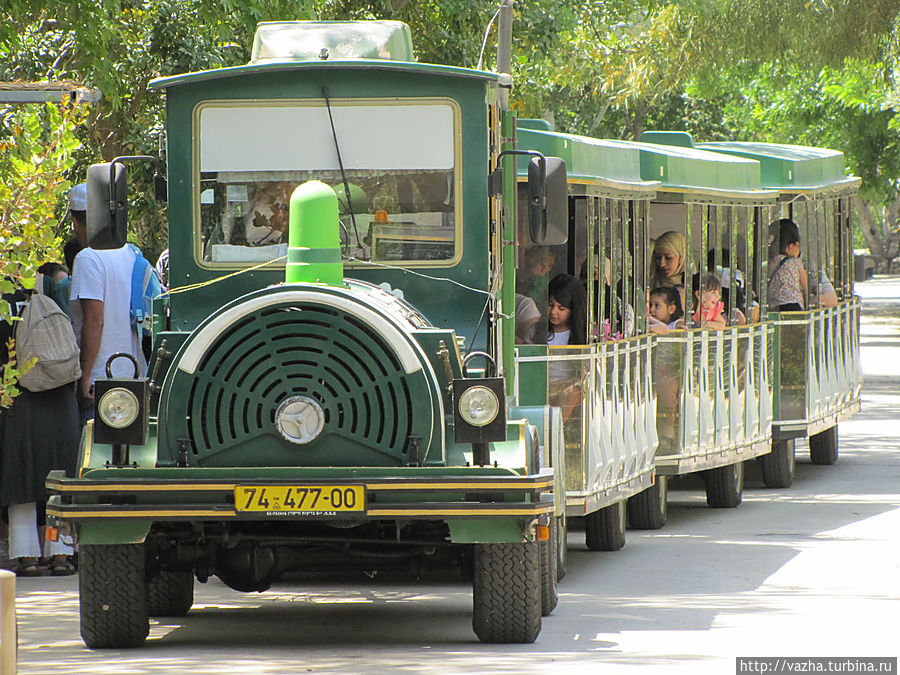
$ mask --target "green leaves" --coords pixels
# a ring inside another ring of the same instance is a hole
[[[57,232],[57,213],[61,213],[69,185],[66,175],[73,153],[80,145],[74,130],[84,117],[84,112],[65,103],[58,105],[49,103],[42,106],[25,106],[14,109],[0,109],[3,124],[0,128],[0,293],[10,293],[17,287],[32,288],[38,267],[45,261],[61,260],[61,242]],[[19,371],[7,363],[0,374],[0,407],[6,406],[17,392],[14,385]],[[0,321],[11,321],[9,304],[0,300]]]

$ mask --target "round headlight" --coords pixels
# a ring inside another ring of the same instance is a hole
[[[140,411],[139,402],[135,394],[125,388],[112,388],[101,396],[97,409],[99,417],[107,426],[117,429],[128,427],[134,422]]]
[[[489,388],[482,386],[473,386],[462,393],[459,400],[459,409],[460,415],[465,422],[473,426],[480,427],[488,425],[496,419],[500,409],[500,403],[496,394]]]

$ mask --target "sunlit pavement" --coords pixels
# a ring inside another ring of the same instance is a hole
[[[471,594],[468,586],[451,578],[423,581],[389,579],[282,583],[265,594],[239,594],[214,581],[196,587],[196,602],[188,618],[151,624],[150,640],[143,649],[92,652],[83,647],[78,630],[77,578],[18,579],[19,672],[47,675],[85,673],[149,673],[466,672],[470,673],[595,672],[735,673],[735,656],[896,656],[900,553],[900,279],[882,278],[857,286],[864,301],[862,365],[866,376],[862,414],[840,426],[840,460],[833,468],[810,465],[805,443],[799,443],[795,485],[787,490],[766,490],[754,463],[749,464],[744,504],[736,510],[710,510],[697,483],[686,482],[670,494],[670,523],[659,532],[629,532],[626,548],[616,553],[590,553],[584,548],[582,532],[570,532],[570,575],[561,583],[562,600],[534,645],[481,645],[471,631]]]

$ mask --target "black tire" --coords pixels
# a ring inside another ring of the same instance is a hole
[[[737,463],[708,470],[705,475],[705,480],[708,506],[715,508],[734,508],[741,504],[744,479],[744,467],[742,461]]]
[[[482,642],[495,643],[533,643],[541,629],[541,542],[475,544],[475,574],[473,582],[473,630]]]
[[[810,459],[813,464],[820,465],[832,465],[836,463],[838,456],[838,429],[836,424],[835,426],[809,437],[809,447]]]
[[[541,616],[549,616],[558,604],[558,540],[559,532],[556,522],[556,518],[551,518],[550,535],[548,540],[540,542],[541,572]]]
[[[143,544],[118,544],[114,545],[81,545],[79,549],[80,563],[79,578],[81,633],[84,642],[90,648],[126,648],[142,646],[149,632],[145,574],[145,556]]]
[[[778,489],[791,487],[795,473],[795,440],[777,440],[773,439],[770,453],[758,457],[765,487]]]
[[[630,497],[627,505],[629,525],[632,529],[647,530],[661,529],[666,523],[668,511],[667,502],[667,477],[657,475],[654,485]]]
[[[567,526],[567,518],[565,514],[557,518],[557,580],[560,581],[567,575],[567,553],[568,549],[567,544],[568,535]]]
[[[160,570],[157,574],[147,580],[147,608],[149,616],[158,617],[183,617],[187,615],[193,603],[194,581],[193,570],[178,570],[174,571]]]
[[[626,501],[621,501],[585,515],[586,546],[590,551],[615,551],[621,549],[625,544],[627,520],[626,513]]]

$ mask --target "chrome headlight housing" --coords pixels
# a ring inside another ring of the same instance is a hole
[[[506,411],[505,382],[502,378],[490,377],[488,378],[462,378],[453,380],[455,438],[458,443],[481,443],[506,441]]]
[[[94,413],[93,442],[121,446],[144,445],[148,436],[150,401],[149,385],[147,378],[97,378],[94,383],[95,408]]]
[[[500,410],[500,402],[498,396],[488,387],[479,385],[468,388],[460,396],[458,405],[461,418],[467,423],[475,427],[484,427],[495,420]]]
[[[116,387],[107,391],[101,396],[97,405],[97,414],[102,422],[113,429],[123,429],[134,423],[140,413],[141,407],[136,395],[127,389],[120,387]]]

